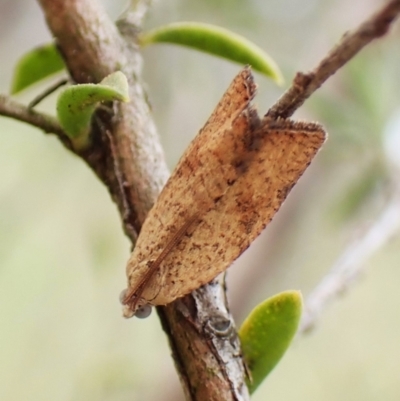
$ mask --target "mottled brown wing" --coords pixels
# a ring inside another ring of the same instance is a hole
[[[234,120],[238,117],[241,112],[249,106],[251,101],[255,96],[257,87],[254,81],[250,68],[246,67],[236,76],[226,91],[202,129],[198,133],[197,137],[201,137],[201,142],[207,142],[212,137],[217,136],[221,130],[229,128]],[[190,144],[184,155],[182,156],[181,161],[190,150]]]
[[[216,110],[227,110],[220,121],[215,112],[185,152],[146,220],[127,266],[128,283],[131,295],[135,292],[139,282],[188,219],[199,217],[165,257],[141,291],[142,300],[156,305],[169,303],[208,282],[228,267],[262,231],[279,208],[290,190],[308,166],[325,139],[325,133],[318,124],[297,123],[287,120],[260,120],[249,104],[252,95],[248,84],[249,78],[239,74],[233,84],[235,96],[242,96],[242,101],[231,102],[225,95]],[[242,93],[235,89],[243,87]],[[237,114],[235,107],[241,109]]]
[[[137,298],[135,293],[137,289],[143,292],[143,281],[153,274],[153,270],[158,267],[158,260],[164,249],[176,240],[175,236],[191,217],[195,214],[195,210],[187,210],[176,215],[172,213],[163,213],[163,218],[157,221],[150,217],[154,214],[159,214],[158,208],[154,207],[147,217],[136,244],[134,253],[128,262],[127,269],[128,280],[130,284],[126,296],[126,301]],[[196,152],[197,147],[207,147],[207,143],[214,142],[213,137],[218,137],[219,133],[231,127],[234,120],[248,107],[256,92],[256,88],[250,68],[244,68],[235,78],[230,85],[204,126],[200,131],[193,142],[188,147],[177,166],[176,171],[182,163],[186,163],[186,155]],[[162,198],[169,197],[168,193],[174,192],[176,197],[181,199],[186,196],[187,188],[181,185],[178,190],[174,182],[170,177],[157,202]],[[201,186],[202,177],[198,175],[191,178],[191,186]],[[136,264],[139,260],[145,263]],[[151,252],[151,259],[147,258]],[[198,199],[202,198],[199,193]],[[201,207],[196,210],[200,212]],[[157,235],[153,236],[156,231]]]

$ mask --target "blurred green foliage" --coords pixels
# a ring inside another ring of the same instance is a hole
[[[118,295],[125,283],[125,263],[129,253],[129,243],[123,236],[118,214],[106,191],[83,163],[68,153],[56,140],[22,124],[1,118],[0,231],[0,398],[9,401],[56,399],[62,401],[179,399],[181,392],[165,338],[155,316],[143,321],[121,319]],[[300,288],[305,297],[330,268],[356,231],[378,214],[383,205],[372,201],[380,186],[386,188],[388,170],[382,144],[387,120],[399,110],[400,58],[397,26],[389,36],[373,43],[337,74],[301,108],[294,118],[320,121],[329,131],[328,142],[266,231],[230,270],[228,286],[232,309],[239,323],[250,310],[269,295],[290,288]],[[338,399],[398,401],[400,395],[398,383],[400,322],[397,315],[399,271],[399,239],[395,238],[368,262],[367,275],[326,313],[313,335],[298,338],[282,360],[254,395],[253,400],[316,400],[333,401]],[[274,0],[222,1],[155,1],[145,29],[175,21],[189,20],[204,21],[232,29],[266,49],[282,68],[288,85],[297,70],[306,71],[314,67],[344,32],[354,27],[377,6],[374,2]],[[144,77],[168,162],[172,168],[192,138],[205,121],[239,68],[228,63],[182,49],[154,47],[144,50]],[[22,1],[7,2],[7,8],[1,9],[0,84],[4,93],[9,90],[14,65],[19,56],[36,45],[51,41],[37,3]],[[258,108],[263,114],[283,92],[271,83],[256,76],[259,85]],[[357,206],[333,221],[333,211],[346,198]],[[122,3],[109,1],[106,8],[115,18],[121,10]],[[53,96],[39,108],[54,113],[55,100]],[[26,103],[35,95],[31,88],[17,99]],[[364,180],[372,190],[349,192]]]
[[[50,44],[40,46],[31,50],[22,56],[18,61],[14,69],[11,90],[11,94],[15,94],[25,89],[31,85],[60,71],[65,68],[64,63],[57,49],[54,44],[50,43]]]

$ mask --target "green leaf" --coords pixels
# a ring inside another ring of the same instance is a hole
[[[105,78],[98,84],[80,84],[71,86],[62,91],[59,96],[57,102],[57,113],[60,124],[73,143],[75,149],[83,149],[90,144],[89,136],[91,125],[91,119],[99,102],[120,101],[129,102],[128,84],[126,76],[121,71],[116,71]]]
[[[29,86],[51,75],[60,71],[65,68],[64,62],[59,53],[55,45],[52,43],[38,47],[28,52],[19,59],[15,68],[11,89],[11,94],[16,94]]]
[[[300,291],[287,291],[276,295],[268,299],[254,308],[250,315],[246,318],[239,331],[239,335],[241,342],[243,356],[251,374],[251,377],[247,383],[251,394],[260,384],[276,365],[283,356],[297,331],[301,315],[302,307],[302,299]]]
[[[142,34],[140,41],[141,45],[144,46],[155,43],[167,43],[183,45],[234,61],[241,64],[249,64],[256,70],[268,76],[279,84],[283,82],[283,77],[276,63],[263,50],[253,43],[243,37],[228,30],[220,27],[208,24],[192,22],[179,22],[166,25]]]

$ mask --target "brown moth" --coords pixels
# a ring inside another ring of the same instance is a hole
[[[250,103],[255,96],[256,88],[250,69],[245,67],[235,78],[205,125],[186,150],[147,217],[126,268],[128,287],[122,294],[121,302],[125,305],[124,316],[129,318],[145,305],[165,305],[207,283],[229,267],[262,231],[271,220],[294,185],[303,173],[325,140],[325,132],[319,124],[260,118]]]

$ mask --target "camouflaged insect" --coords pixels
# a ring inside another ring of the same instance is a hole
[[[250,102],[255,97],[256,87],[250,69],[245,67],[235,78],[205,125],[186,150],[144,223],[135,247],[127,265],[128,288],[123,292],[121,301],[125,305],[124,316],[130,317],[147,305],[165,305],[207,283],[229,267],[254,240],[272,219],[292,188],[306,169],[325,140],[325,132],[319,124],[299,122],[283,119],[260,118]]]

